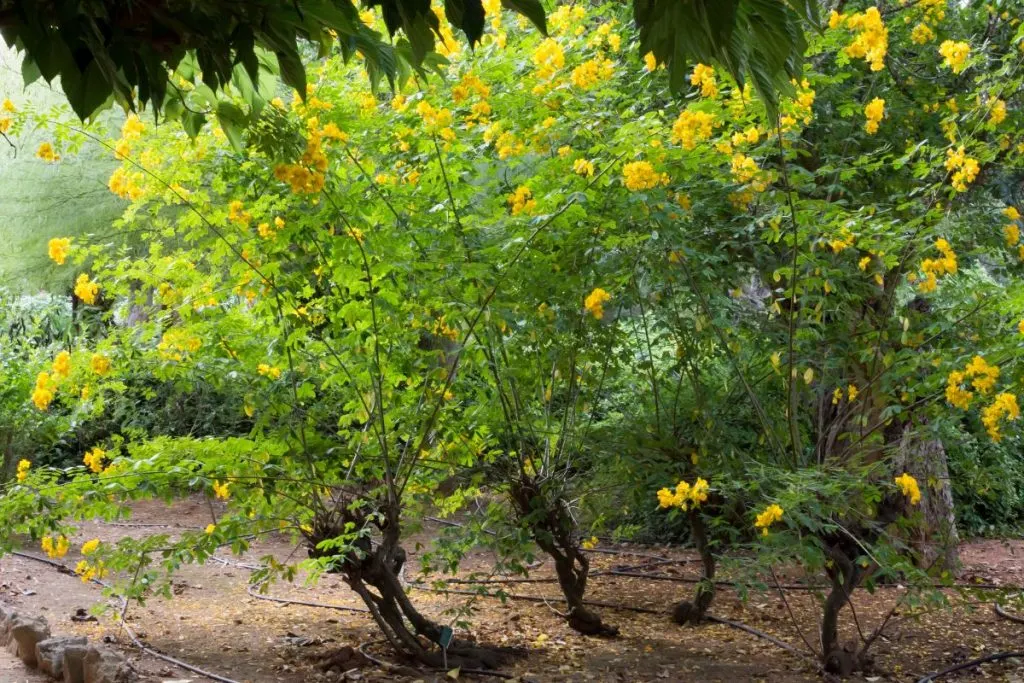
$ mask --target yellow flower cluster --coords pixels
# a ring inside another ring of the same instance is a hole
[[[593,163],[586,159],[577,159],[573,165],[573,171],[579,175],[586,177],[592,177],[595,172],[595,167]]]
[[[685,481],[678,482],[674,491],[667,488],[660,489],[657,493],[660,508],[666,508],[679,507],[683,510],[694,509],[707,500],[710,488],[708,481],[698,477],[692,485]]]
[[[270,377],[272,379],[278,379],[281,375],[281,368],[264,363],[260,363],[257,368],[259,375]]]
[[[923,45],[935,39],[935,32],[925,23],[919,23],[911,30],[911,40],[916,44]]]
[[[872,71],[881,71],[884,66],[884,61],[888,48],[888,30],[885,26],[880,13],[877,7],[871,7],[863,12],[845,15],[833,11],[830,16],[829,27],[833,29],[843,25],[856,33],[853,41],[844,49],[844,53],[851,58],[861,58],[868,62]]]
[[[99,549],[100,543],[99,539],[93,539],[88,541],[83,544],[81,549],[81,553],[86,556],[90,555],[94,553]]]
[[[97,446],[89,450],[83,457],[84,464],[94,473],[99,473],[103,471],[103,463],[106,457],[106,452],[101,448]]]
[[[756,126],[752,126],[741,132],[738,131],[731,136],[731,142],[734,147],[737,147],[748,144],[756,144],[760,138],[760,131]]]
[[[594,318],[599,320],[603,318],[604,314],[603,305],[613,297],[605,290],[601,288],[596,288],[585,298],[584,305],[585,310],[591,314]]]
[[[93,353],[90,359],[90,368],[93,373],[102,376],[108,373],[111,367],[111,361],[105,356],[98,353]]]
[[[18,463],[16,471],[16,478],[19,483],[23,482],[27,479],[28,473],[31,468],[31,462],[26,459],[21,459]]]
[[[966,155],[965,147],[961,145],[957,150],[947,150],[947,158],[944,165],[947,170],[953,173],[951,180],[952,186],[959,192],[965,192],[968,184],[974,181],[980,169],[977,160]]]
[[[761,529],[763,537],[769,534],[768,528],[776,522],[781,521],[784,511],[778,504],[771,504],[756,516],[755,527]]]
[[[59,535],[55,539],[48,534],[41,539],[41,549],[51,558],[60,558],[66,555],[70,547],[69,540],[63,535]]]
[[[165,332],[157,346],[158,353],[164,358],[168,360],[181,361],[186,353],[195,353],[201,346],[201,342],[199,338],[184,331],[176,328]]]
[[[76,280],[74,288],[74,294],[87,305],[94,305],[99,292],[99,285],[91,281],[88,273],[81,273]]]
[[[468,98],[473,93],[484,99],[490,96],[490,87],[485,84],[480,78],[471,72],[468,72],[460,81],[457,85],[453,86],[451,93],[454,102],[460,103]]]
[[[646,71],[652,72],[658,67],[657,59],[653,53],[654,52],[647,52],[643,58],[644,62]]]
[[[997,125],[1003,122],[1007,117],[1006,101],[997,98],[992,101],[989,116],[989,122],[994,125]]]
[[[599,82],[608,80],[614,75],[614,63],[609,59],[605,58],[603,59],[595,58],[587,61],[575,68],[571,75],[571,81],[577,87],[584,90],[590,89]]]
[[[213,482],[212,487],[215,496],[220,499],[228,499],[230,495],[229,490],[229,483],[222,483],[218,480]]]
[[[6,134],[10,129],[13,124],[13,118],[5,116],[0,118],[0,134]],[[6,113],[16,113],[16,107],[10,99],[5,98],[0,106],[0,110]]]
[[[578,22],[587,16],[585,10],[580,4],[574,5],[564,4],[554,11],[548,17],[548,23],[553,33],[565,33],[574,22]],[[577,24],[577,31],[583,27]]]
[[[982,421],[991,439],[996,442],[1001,441],[1000,423],[1004,418],[1008,421],[1018,420],[1020,416],[1020,411],[1017,400],[1016,395],[1011,393],[1000,393],[995,397],[994,402],[982,410]]]
[[[54,163],[60,160],[60,155],[56,153],[55,149],[50,142],[44,141],[38,147],[36,153],[37,157],[49,163]]]
[[[44,372],[40,372],[37,377],[35,387],[32,394],[32,401],[38,410],[46,410],[54,397],[54,388],[49,373]]]
[[[706,112],[683,110],[672,127],[671,141],[680,145],[687,150],[693,150],[698,143],[708,139],[712,136],[714,127],[718,125],[718,121],[714,115]]]
[[[117,167],[108,180],[108,189],[114,194],[124,199],[135,200],[140,198],[143,194],[143,190],[139,184],[142,179],[141,174],[130,174],[121,167]]]
[[[91,564],[85,560],[81,560],[76,564],[75,573],[79,575],[83,583],[88,583],[89,581],[101,579],[105,576],[106,572],[102,562],[98,562]]]
[[[939,46],[938,50],[943,59],[943,63],[948,67],[956,74],[961,73],[965,67],[965,63],[970,53],[970,46],[967,42],[946,40]]]
[[[966,382],[970,378],[972,387],[984,395],[990,393],[994,387],[1000,373],[999,367],[988,363],[980,356],[975,356],[966,366],[963,371],[954,371],[949,374],[945,394],[947,400],[950,404],[965,410],[969,408],[974,394],[963,387]]]
[[[877,97],[865,106],[864,112],[866,118],[865,129],[868,134],[874,134],[878,131],[880,122],[885,117],[885,100]]]
[[[51,366],[51,370],[55,379],[66,379],[70,374],[72,366],[70,353],[66,350],[60,352],[55,358]]]
[[[511,209],[512,215],[518,215],[521,213],[532,213],[536,208],[536,202],[533,198],[532,191],[526,186],[520,186],[510,195],[508,195],[507,201]]]
[[[307,120],[308,135],[306,149],[296,164],[280,164],[274,168],[275,178],[288,184],[294,194],[314,194],[320,192],[325,184],[328,160],[323,150],[324,141],[338,140],[344,142],[349,137],[333,123],[329,123],[322,128],[319,127],[319,121],[314,117]]]
[[[956,274],[958,270],[958,264],[957,257],[946,239],[940,238],[935,242],[935,247],[942,254],[942,258],[934,259],[924,259],[920,267],[926,276],[918,285],[918,290],[923,293],[933,292],[937,286],[938,278],[942,276]],[[916,280],[916,275],[912,274],[911,281]]]
[[[669,180],[668,175],[664,173],[658,174],[650,163],[646,161],[638,161],[625,164],[623,168],[624,185],[631,191],[640,191],[654,188],[661,184],[668,184]]]
[[[537,69],[537,74],[538,78],[545,80],[551,79],[559,69],[563,68],[565,64],[565,55],[559,43],[554,38],[547,38],[537,47],[532,56],[532,60]]]
[[[741,153],[737,153],[733,155],[731,162],[731,172],[734,179],[737,183],[744,184],[749,183],[754,191],[759,192],[763,192],[767,187],[767,178],[754,159]]]
[[[1003,215],[1007,217],[1011,222],[1003,227],[1003,232],[1007,245],[1011,247],[1016,246],[1020,240],[1020,230],[1017,222],[1022,217],[1016,207],[1010,206],[1003,209]]]
[[[690,79],[691,85],[700,86],[701,93],[702,97],[715,98],[719,92],[713,67],[698,63],[695,67]]]
[[[918,505],[921,499],[921,495],[918,483],[914,477],[908,473],[905,472],[893,480],[900,489],[903,495],[909,498],[911,505]]]
[[[59,265],[64,265],[71,247],[71,238],[54,238],[49,240],[48,245],[48,254],[49,258]]]

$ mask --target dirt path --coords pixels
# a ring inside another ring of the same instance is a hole
[[[822,680],[809,662],[772,644],[720,624],[684,629],[671,624],[666,615],[602,609],[605,619],[621,628],[619,639],[587,639],[571,631],[545,603],[439,594],[413,589],[410,595],[427,615],[447,623],[453,606],[471,609],[469,636],[483,643],[516,647],[524,654],[503,669],[523,680],[547,681],[765,681],[775,683],[816,682]],[[349,680],[391,681],[444,680],[424,671],[408,676],[354,661],[349,676],[323,671],[316,665],[331,654],[377,639],[377,631],[366,614],[273,603],[255,599],[246,592],[250,571],[225,554],[229,562],[183,568],[174,580],[174,600],[154,599],[130,609],[127,621],[148,645],[218,674],[249,683],[332,683]],[[945,597],[957,604],[950,612],[923,604],[915,612],[900,606],[875,648],[875,670],[857,681],[893,681],[912,683],[925,674],[995,651],[1022,648],[1024,628],[994,616],[989,595],[962,596],[949,590]],[[78,608],[89,608],[104,600],[96,587],[20,557],[0,559],[0,600],[31,613],[46,614],[55,633],[85,635],[119,645],[149,683],[168,680],[207,680],[131,649],[111,615],[83,624],[70,619]],[[802,649],[804,645],[787,613],[792,608],[803,634],[813,643],[817,627],[813,599],[806,591],[790,593],[788,609],[776,592],[751,595],[746,601],[724,588],[712,608],[716,615],[748,624]],[[587,597],[608,602],[663,610],[692,591],[692,584],[607,575],[592,579]],[[963,546],[966,577],[1018,585],[1024,581],[1024,542],[979,542]],[[363,606],[336,576],[325,576],[317,585],[282,584],[272,587],[276,596],[353,607]],[[652,554],[677,560],[650,570],[664,575],[689,576],[693,571],[683,550],[617,547],[622,554],[593,554],[593,569],[600,570],[644,561],[628,551]],[[152,503],[138,507],[134,522],[203,528],[209,513],[205,501],[186,501],[170,511]],[[859,623],[866,632],[874,628],[903,593],[900,587],[888,587],[871,594],[859,590],[854,599]],[[107,541],[166,529],[121,527],[92,523],[83,525],[74,545],[95,536]],[[241,562],[252,563],[269,554],[283,560],[295,550],[288,538],[261,541]],[[1023,664],[1013,660],[983,667],[986,680],[1022,681]],[[507,585],[509,593],[548,597],[558,595],[553,583]],[[468,558],[463,573],[488,570],[494,558],[479,551]],[[0,652],[1,683],[37,682],[23,671],[8,673]],[[977,670],[941,681],[977,681]],[[370,651],[385,660],[395,659],[387,649],[374,645]],[[844,639],[858,638],[846,612]],[[551,577],[550,566],[544,565],[531,576]],[[418,563],[411,552],[409,576]],[[70,556],[64,560],[73,567],[78,558]]]
[[[4,683],[52,683],[51,679],[41,674],[27,670],[19,659],[10,654],[6,649],[0,647],[0,680]]]

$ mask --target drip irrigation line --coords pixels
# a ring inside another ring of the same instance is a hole
[[[119,619],[119,624],[131,642],[134,647],[154,657],[183,669],[221,683],[241,683],[236,680],[224,677],[183,661],[162,653],[155,649],[146,645],[140,640],[123,619]],[[48,559],[17,551],[11,551],[10,555],[44,564],[56,569],[61,573],[71,576],[78,576],[75,572],[65,564]],[[111,588],[110,584],[95,578],[89,578],[90,582],[105,588]],[[127,598],[119,596],[123,608],[128,604]]]
[[[929,674],[924,677],[919,679],[916,683],[930,683],[936,679],[955,672],[977,666],[981,664],[1012,658],[1024,658],[1024,652],[1002,652],[990,655],[952,666],[941,671]]]
[[[704,619],[710,622],[725,625],[745,632],[768,641],[785,650],[801,656],[805,656],[805,654],[793,646],[767,633],[741,623],[711,615],[705,615]]]
[[[369,653],[366,648],[372,645],[386,643],[386,640],[378,640],[362,643],[356,648],[359,653],[365,657],[371,662],[388,671],[400,670],[402,667],[395,664],[379,658]],[[516,676],[491,670],[459,668],[459,673],[486,676],[510,680],[519,678]],[[432,668],[434,672],[447,673],[446,669],[440,668]]]
[[[261,600],[282,604],[290,604],[309,607],[322,608],[343,611],[362,613],[369,613],[369,610],[365,608],[337,605],[312,601],[306,601],[283,598],[256,593],[255,589],[263,584],[249,584],[247,587],[247,593],[252,597]]]
[[[1014,622],[1024,624],[1024,617],[1017,616],[1006,612],[998,602],[993,603],[994,610],[998,616]]]

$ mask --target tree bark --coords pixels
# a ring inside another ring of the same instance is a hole
[[[716,567],[716,560],[709,546],[706,527],[703,519],[697,510],[689,510],[688,515],[693,540],[701,559],[702,579],[697,587],[692,601],[684,600],[677,603],[673,611],[673,620],[680,625],[695,625],[702,622],[715,596],[715,588],[714,579]]]
[[[923,438],[909,424],[903,430],[894,464],[894,477],[906,472],[917,479],[921,493],[921,501],[916,507],[906,502],[908,515],[920,510],[924,522],[913,532],[908,540],[915,553],[915,562],[921,567],[941,571],[955,571],[959,565],[958,545],[959,536],[957,531],[949,475],[947,455],[941,441],[934,438]]]

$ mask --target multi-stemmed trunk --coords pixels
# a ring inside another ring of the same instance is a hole
[[[673,620],[680,625],[695,625],[703,621],[715,595],[715,588],[714,579],[716,567],[716,560],[708,541],[706,525],[700,513],[695,509],[691,509],[688,514],[692,538],[701,560],[702,579],[698,584],[692,601],[684,600],[677,603],[673,611]]]
[[[512,485],[510,491],[512,503],[521,523],[525,525],[537,545],[553,559],[559,584],[568,606],[566,617],[568,625],[576,631],[585,635],[613,636],[618,634],[618,629],[603,622],[599,614],[585,604],[584,597],[590,568],[589,561],[577,543],[574,525],[564,500],[557,496],[549,496],[534,479],[524,475]]]
[[[400,527],[397,513],[385,512],[387,522],[380,524],[381,540],[376,545],[367,535],[357,539],[352,550],[339,557],[332,552],[317,549],[318,542],[340,536],[347,523],[365,526],[366,518],[344,509],[340,521],[315,529],[308,540],[309,552],[312,557],[327,556],[338,559],[331,570],[340,573],[345,581],[362,600],[390,645],[398,652],[430,667],[461,667],[465,669],[492,669],[500,664],[501,654],[498,650],[484,649],[453,641],[444,652],[441,646],[442,628],[419,611],[411,601],[400,579],[407,555],[400,544]]]

